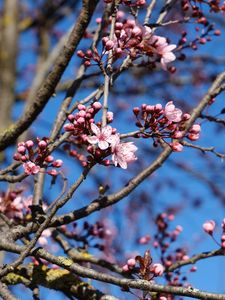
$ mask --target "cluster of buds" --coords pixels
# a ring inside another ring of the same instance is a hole
[[[187,137],[189,140],[194,141],[198,140],[200,135],[201,127],[199,124],[194,124],[189,130],[187,134],[184,134],[183,132],[185,128],[185,123],[190,117],[188,113],[183,114],[181,110],[175,107],[172,101],[169,101],[163,109],[162,104],[150,105],[144,104],[140,107],[136,107],[132,110],[137,120],[136,126],[140,128],[142,132],[137,136],[146,138],[151,137],[154,139],[154,145],[157,145],[157,139],[164,139],[169,138],[178,140]],[[173,141],[170,145],[173,151],[179,152],[183,150],[183,146],[177,141]]]
[[[221,248],[225,249],[225,218],[224,218],[221,225],[222,231],[220,240],[222,241],[219,243],[217,242],[213,236],[216,226],[216,224],[214,220],[209,220],[205,222],[204,222],[202,226],[204,231],[208,234],[213,237],[213,239]]]
[[[182,0],[181,3],[181,4],[183,11],[187,12],[187,11],[192,13],[192,17],[198,18],[203,18],[204,16],[203,11],[196,5],[192,5],[190,0]],[[214,1],[198,1],[205,4],[209,6],[210,11],[213,12],[217,13],[225,11],[225,3],[224,1],[222,5],[220,5],[220,1],[216,0],[212,0]],[[201,7],[202,9],[202,6]]]
[[[35,143],[31,140],[25,141],[27,142],[22,142],[18,143],[17,148],[17,152],[14,154],[13,158],[17,161],[23,162],[23,167],[26,175],[34,175],[40,172],[40,170],[43,166],[45,168],[49,167],[58,168],[62,166],[63,162],[62,160],[58,159],[55,160],[53,156],[49,155],[48,146],[48,139],[46,138],[41,139],[37,138],[37,147],[35,147]],[[58,172],[54,169],[52,169],[47,171],[47,174],[54,176],[58,176]]]
[[[78,50],[77,55],[84,59],[84,63],[86,66],[90,66],[92,60],[99,64],[104,54],[108,54],[108,50],[113,57],[114,61],[121,57],[123,55],[129,55],[131,59],[135,59],[141,57],[147,57],[148,59],[147,63],[152,66],[152,67],[156,65],[156,62],[160,62],[163,69],[167,71],[167,64],[177,59],[172,51],[176,48],[176,45],[168,43],[165,37],[154,35],[150,27],[138,25],[135,20],[128,19],[122,22],[117,21],[115,24],[115,31],[113,41],[107,36],[102,38],[103,49],[100,55],[97,49],[92,50],[88,49],[85,53],[81,50]]]
[[[153,242],[153,246],[160,251],[163,265],[167,271],[175,263],[182,261],[186,261],[190,258],[187,253],[187,249],[183,247],[175,248],[174,250],[174,243],[182,231],[183,230],[182,226],[178,225],[174,229],[170,229],[171,225],[170,224],[173,219],[174,221],[174,214],[162,213],[157,216],[157,217],[155,222],[157,226],[157,234],[155,234]],[[169,285],[176,286],[183,286],[187,285],[187,276],[180,272],[181,271],[176,271],[176,273],[171,272],[167,272],[167,278]],[[192,266],[189,270],[190,272],[194,272],[197,270],[196,266]],[[168,251],[171,249],[173,251]]]
[[[86,107],[86,106],[82,104],[78,104],[78,111],[77,113],[68,115],[67,119],[71,122],[64,125],[64,130],[68,132],[71,132],[73,136],[78,136],[80,140],[80,143],[85,143],[87,135],[89,132],[91,124],[94,123],[94,118],[95,116],[102,107],[101,103],[96,101],[89,107]],[[110,123],[111,119],[112,118],[108,118],[108,123]]]
[[[71,137],[76,139],[76,144],[87,145],[87,151],[92,155],[88,157],[89,161],[94,161],[106,165],[110,165],[110,160],[104,160],[104,158],[110,154],[112,154],[112,160],[115,166],[119,165],[121,168],[125,169],[127,168],[127,164],[137,159],[134,153],[138,148],[131,142],[126,143],[122,143],[120,140],[119,134],[116,133],[116,129],[108,125],[101,127],[101,122],[95,124],[94,118],[96,113],[102,108],[100,102],[95,102],[88,108],[81,104],[78,105],[78,110],[79,110],[76,114],[72,114],[68,116],[69,123],[64,126],[65,131],[72,132]],[[106,119],[108,124],[113,121],[113,112],[107,112]],[[70,155],[74,155],[75,157],[79,154],[70,149]],[[86,166],[87,162],[82,158],[82,165]]]
[[[158,263],[156,263],[152,264],[152,259],[150,255],[150,250],[146,250],[144,255],[143,257],[139,256],[134,257],[136,258],[131,258],[127,260],[126,264],[122,267],[123,272],[132,272],[132,274],[133,274],[137,273],[140,277],[146,280],[150,280],[154,278],[155,277],[162,276],[164,272],[164,268],[162,264]]]
[[[119,3],[119,4],[123,4],[130,7],[138,7],[142,6],[146,4],[146,0],[137,0],[133,1],[129,0],[120,0]],[[105,3],[113,3],[113,0],[104,0]]]

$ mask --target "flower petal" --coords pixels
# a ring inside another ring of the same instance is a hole
[[[98,126],[96,124],[92,123],[91,124],[91,129],[93,133],[97,136],[100,134],[100,130]]]

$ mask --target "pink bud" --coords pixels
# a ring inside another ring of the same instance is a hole
[[[157,276],[161,276],[162,275],[164,271],[164,267],[159,263],[155,263],[157,264],[153,264],[153,269],[152,270],[156,277]]]
[[[28,156],[24,155],[21,156],[21,161],[26,162],[28,160]]]
[[[190,114],[186,113],[184,115],[183,113],[182,119],[185,120],[189,120],[191,116]]]
[[[140,108],[138,107],[134,107],[133,109],[133,113],[137,116],[139,114],[140,110]]]
[[[70,122],[73,122],[75,118],[76,117],[72,114],[69,114],[67,118]]]
[[[123,23],[119,22],[116,22],[115,25],[115,30],[121,30],[123,27]]]
[[[136,263],[135,259],[131,258],[132,259],[128,259],[127,264],[129,268],[133,268],[134,267]]]
[[[183,137],[183,133],[180,131],[176,131],[175,133],[174,131],[173,138],[178,139],[182,138]]]
[[[78,50],[77,52],[77,56],[81,58],[84,58],[85,55],[83,51],[82,50]]]
[[[198,134],[201,130],[201,128],[200,124],[195,124],[190,128],[189,132],[194,134]]]
[[[62,166],[63,162],[61,159],[59,159],[55,160],[52,164],[53,166],[58,168]]]
[[[192,133],[188,134],[188,137],[187,135],[188,139],[190,139],[191,141],[195,141],[199,139],[200,135],[199,134],[195,134]]]
[[[155,106],[155,110],[160,111],[162,110],[162,105],[160,104],[156,104]]]
[[[24,146],[25,146],[25,143],[23,142],[19,142],[21,143],[18,143],[17,147]]]
[[[129,270],[129,268],[127,264],[123,266],[122,269],[123,272],[128,272]]]
[[[48,173],[48,174],[54,177],[58,175],[59,174],[57,170],[53,169],[46,172]]]
[[[96,101],[96,103],[95,101],[92,105],[92,107],[95,111],[99,111],[102,107],[101,103]]]
[[[139,6],[142,6],[146,4],[146,1],[144,0],[139,0],[135,3]],[[161,298],[160,300],[162,300]]]
[[[109,37],[103,37],[102,40],[103,45],[107,45],[105,44],[109,41]]]
[[[206,221],[203,225],[203,230],[210,235],[212,235],[215,228],[215,224],[216,225],[214,221],[212,220],[208,220],[210,221]]]
[[[197,271],[197,267],[195,266],[191,266],[193,267],[189,270],[192,272],[196,272]]]
[[[149,235],[145,235],[147,236],[144,236],[139,239],[139,243],[143,245],[145,244],[149,244],[148,243],[150,240],[151,239]]]
[[[51,163],[54,159],[55,158],[51,155],[50,155],[46,157],[45,160],[46,162]]]
[[[23,154],[25,154],[26,150],[26,147],[22,146],[19,146],[17,149],[18,153]]]
[[[182,152],[183,148],[183,145],[178,142],[172,142],[174,143],[170,143],[170,146],[174,152]]]
[[[146,108],[146,112],[148,112],[149,113],[154,111],[155,107],[152,105],[147,105]]]
[[[79,111],[78,116],[81,117],[85,117],[86,116],[86,112],[84,110],[80,110],[82,111]]]
[[[132,35],[136,37],[142,34],[142,33],[141,29],[137,26],[135,26],[132,30]]]
[[[64,127],[63,127],[65,131],[74,131],[74,125],[72,124],[65,124]]]
[[[83,117],[79,117],[77,120],[77,123],[80,124],[84,124],[85,123],[85,119]]]
[[[86,60],[84,63],[85,66],[88,67],[92,64],[91,63],[89,60]]]
[[[77,110],[86,110],[86,109],[85,105],[81,104],[78,104],[77,108],[79,109]]]
[[[176,226],[176,231],[180,232],[179,233],[183,231],[183,227],[179,225]]]
[[[111,40],[110,40],[106,42],[105,47],[105,48],[107,51],[112,49],[114,45],[114,42]]]
[[[20,161],[21,157],[19,153],[15,153],[13,156],[13,159],[17,161]]]
[[[29,140],[25,142],[25,146],[29,149],[33,147],[34,146],[34,142],[31,140]]]
[[[102,20],[99,16],[97,19],[96,17],[96,23],[99,24],[103,21]]]
[[[109,123],[113,121],[113,112],[109,112],[111,111],[107,112],[107,120]]]
[[[44,149],[48,146],[47,145],[46,141],[42,140],[38,143],[39,148]]]

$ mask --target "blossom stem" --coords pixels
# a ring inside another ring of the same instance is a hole
[[[106,68],[104,84],[104,89],[103,106],[102,123],[102,127],[106,126],[107,124],[107,120],[108,102],[108,96],[109,92],[111,75],[112,71],[113,53],[112,49],[111,51],[110,49],[108,56],[108,60]],[[116,19],[117,8],[118,4],[115,4],[114,7],[112,17],[111,25],[110,36],[109,35],[110,40],[113,40],[114,35],[114,31],[115,27]]]

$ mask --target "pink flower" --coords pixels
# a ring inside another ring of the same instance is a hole
[[[120,143],[120,139],[118,134],[113,136],[111,148],[112,148],[112,159],[115,166],[116,166],[119,164],[121,168],[126,169],[127,169],[127,163],[131,162],[136,160],[137,158],[134,153],[138,148],[132,143],[134,142]]]
[[[212,235],[215,228],[215,224],[216,225],[214,221],[212,220],[208,220],[210,221],[206,221],[203,225],[202,228],[203,226],[204,231],[210,235]]]
[[[101,129],[96,125],[93,123],[91,123],[91,129],[95,135],[96,136],[89,136],[87,137],[87,141],[91,144],[98,144],[98,147],[102,150],[104,150],[108,148],[111,141],[112,131],[112,127],[110,126],[106,126]]]
[[[166,104],[164,112],[165,114],[165,115],[170,122],[180,122],[181,120],[182,115],[182,111],[180,109],[176,108],[174,104],[173,105],[173,101],[170,101]]]
[[[167,64],[175,60],[176,58],[176,57],[172,52],[176,47],[176,45],[174,44],[169,45],[164,37],[157,36],[153,36],[152,39],[154,39],[156,42],[156,50],[159,55],[161,55],[161,59],[160,61],[163,69],[166,70],[167,70]]]
[[[161,276],[162,275],[164,271],[164,267],[159,263],[155,263],[154,265],[153,263],[152,270],[156,277],[157,276]]]
[[[40,166],[38,166],[34,163],[30,161],[29,161],[23,164],[23,166],[24,170],[27,175],[32,175],[37,174],[40,170]]]

